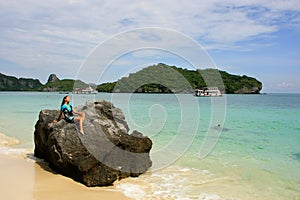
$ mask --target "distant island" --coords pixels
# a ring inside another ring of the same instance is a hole
[[[55,92],[69,92],[73,91],[74,87],[75,86],[79,88],[85,88],[89,87],[89,85],[79,80],[67,79],[60,80],[55,74],[51,74],[48,79],[47,83],[45,85],[41,83],[38,79],[24,78],[17,78],[12,76],[8,76],[0,73],[0,91],[34,91]]]
[[[8,76],[1,73],[0,74],[0,91],[34,91],[38,88],[42,87],[42,86],[41,82],[37,79],[23,78],[17,78],[12,76]]]
[[[213,85],[208,85],[218,87],[223,93],[232,94],[259,94],[262,88],[262,83],[254,78],[246,76],[233,75],[223,71],[215,69],[191,70],[179,68],[175,66],[171,66],[161,63],[149,66],[135,73],[130,74],[128,77],[124,77],[115,82],[103,83],[99,85],[92,85],[92,87],[97,89],[98,92],[141,93],[191,93],[196,89],[200,89],[207,86],[206,81],[215,84]],[[8,76],[0,73],[0,91],[33,91],[56,92],[71,92],[75,89],[83,89],[91,86],[91,84],[87,84],[80,80],[66,79],[61,80],[54,74],[50,75],[46,84],[42,84],[38,79],[24,78],[17,78],[12,76]],[[215,74],[221,74],[221,79],[216,77]]]
[[[196,89],[201,89],[208,86],[216,86],[224,93],[231,94],[259,94],[262,88],[262,83],[254,78],[246,76],[233,75],[223,71],[215,69],[191,70],[179,68],[175,66],[169,66],[160,62],[159,64],[147,67],[135,73],[130,74],[128,77],[124,77],[115,82],[104,83],[96,87],[99,92],[116,92],[129,93],[133,92],[138,93],[192,93]],[[220,73],[220,78],[216,77]],[[209,85],[205,82],[211,83]]]

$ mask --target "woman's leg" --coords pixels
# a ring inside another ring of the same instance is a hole
[[[84,134],[83,127],[83,122],[85,118],[85,114],[86,113],[82,112],[78,115],[80,116],[75,117],[74,121],[75,119],[75,121],[79,121],[79,126],[81,135],[82,134]]]

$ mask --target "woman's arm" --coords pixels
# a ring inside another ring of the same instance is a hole
[[[57,119],[58,120],[54,120],[54,123],[57,123],[59,120],[60,122],[60,120],[62,116],[62,111],[60,111],[60,113]]]

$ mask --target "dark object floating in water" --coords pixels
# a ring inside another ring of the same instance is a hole
[[[300,161],[300,153],[293,153],[293,156],[296,160]]]
[[[216,130],[229,131],[229,129],[227,128],[221,127],[221,126],[219,123],[217,126],[211,127]]]

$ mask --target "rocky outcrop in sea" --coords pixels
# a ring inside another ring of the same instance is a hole
[[[137,130],[128,135],[129,128],[124,115],[120,109],[115,107],[112,103],[105,101],[89,101],[83,106],[76,107],[77,110],[85,112],[86,118],[83,125],[85,135],[81,135],[78,130],[78,124],[74,123],[68,123],[62,120],[57,123],[52,122],[59,114],[59,110],[44,110],[40,111],[39,118],[35,126],[34,139],[35,146],[34,153],[36,157],[44,159],[54,171],[71,178],[88,186],[105,186],[113,184],[114,181],[131,176],[135,177],[145,172],[151,167],[152,163],[149,154],[152,147],[152,141]]]

